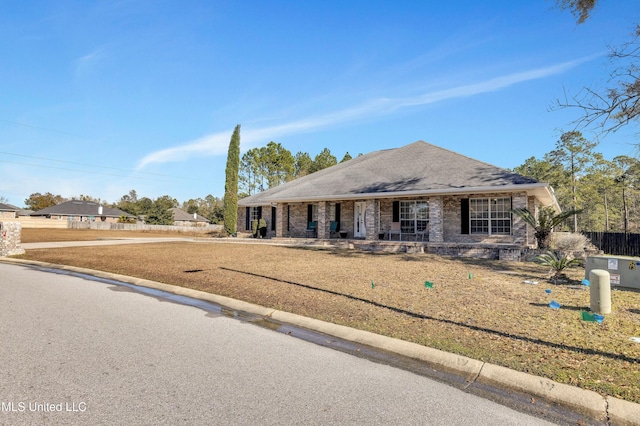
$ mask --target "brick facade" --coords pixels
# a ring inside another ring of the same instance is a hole
[[[340,231],[346,234],[346,238],[354,238],[354,205],[358,202],[365,202],[365,219],[366,235],[364,239],[370,241],[384,239],[391,226],[393,219],[393,207],[394,199],[365,199],[336,202],[326,201],[311,203],[279,203],[276,207],[275,230],[272,229],[272,206],[262,206],[262,217],[267,223],[267,238],[277,237],[284,238],[307,238],[308,217],[310,204],[318,215],[312,218],[317,221],[317,238],[322,239],[336,238],[330,234],[330,224],[334,219],[336,203],[340,205]],[[475,198],[499,198],[510,197],[512,201],[512,208],[527,207],[536,213],[538,207],[534,198],[522,193],[497,193],[406,198],[402,200],[420,201],[429,201],[429,226],[428,236],[423,240],[435,243],[488,244],[511,244],[519,246],[527,246],[534,243],[533,230],[516,215],[512,216],[511,235],[494,235],[462,234],[462,199]],[[238,217],[238,232],[252,232],[246,226],[246,216],[247,208],[240,207]],[[505,257],[512,256],[505,253]]]

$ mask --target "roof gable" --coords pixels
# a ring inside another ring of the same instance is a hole
[[[326,199],[341,199],[363,197],[405,196],[434,193],[459,193],[467,190],[500,190],[507,187],[532,185],[545,186],[537,181],[422,141],[418,141],[400,148],[376,151],[333,166],[241,200],[239,205],[263,205],[275,202],[279,202]]]

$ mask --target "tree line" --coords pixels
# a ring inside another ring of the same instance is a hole
[[[337,160],[327,147],[312,159],[308,152],[299,152],[294,155],[279,143],[270,142],[264,147],[251,149],[242,156],[238,173],[239,188],[231,190],[238,193],[237,198],[242,198],[331,166],[337,164]],[[224,224],[225,200],[209,194],[203,198],[190,199],[181,203],[173,197],[166,195],[153,199],[146,197],[139,197],[135,190],[131,190],[117,201],[112,203],[84,194],[68,198],[48,192],[31,194],[24,202],[27,209],[37,211],[71,200],[91,201],[107,206],[117,208],[150,224],[165,225],[173,224],[173,216],[169,209],[179,208],[191,214],[196,213],[206,218],[213,224]],[[233,145],[239,146],[239,125],[232,139],[238,139]],[[341,162],[352,158],[347,151]],[[231,185],[225,182],[225,187]],[[226,204],[233,205],[233,201]]]
[[[512,171],[521,175],[530,177],[542,182],[547,182],[554,188],[556,197],[562,210],[583,210],[572,218],[573,222],[570,227],[574,232],[583,231],[640,232],[640,162],[637,158],[621,155],[609,160],[596,150],[597,143],[585,139],[580,131],[564,132],[552,151],[539,158],[531,157]]]
[[[238,176],[239,182],[239,198],[252,195],[337,164],[337,159],[328,148],[325,148],[312,159],[310,153],[301,151],[294,154],[279,143],[271,141],[265,146],[248,150],[241,158]],[[340,162],[349,161],[352,157],[347,151]]]
[[[166,195],[153,199],[146,197],[139,197],[135,190],[131,190],[117,201],[112,203],[87,195],[81,195],[68,198],[48,192],[43,194],[39,193],[33,193],[25,201],[25,208],[36,211],[71,200],[92,201],[107,206],[117,208],[138,218],[142,219],[147,223],[161,225],[171,225],[174,221],[170,208],[180,208],[190,214],[196,213],[207,218],[212,224],[222,223],[223,213],[223,200],[208,194],[205,198],[190,199],[181,203],[176,199]]]
[[[549,183],[554,189],[557,200],[563,211],[582,210],[580,214],[573,217],[573,223],[568,225],[574,232],[585,231],[640,232],[640,159],[622,155],[609,160],[596,150],[597,143],[587,140],[578,130],[563,133],[553,149],[541,158],[531,157],[522,164],[512,169],[515,173]],[[279,143],[270,142],[264,147],[254,148],[246,152],[239,161],[237,198],[242,198],[337,164],[337,159],[327,147],[313,158],[307,152],[299,152],[294,155]],[[210,194],[203,198],[190,199],[181,203],[168,195],[152,199],[139,196],[134,189],[114,203],[107,203],[90,196],[82,195],[71,198],[88,201],[93,201],[117,208],[142,219],[151,224],[173,224],[173,218],[169,209],[178,207],[191,214],[196,213],[207,218],[212,223],[223,223],[225,201]],[[39,210],[69,200],[59,195],[34,193],[24,201],[28,209]],[[347,151],[341,162],[352,159]]]

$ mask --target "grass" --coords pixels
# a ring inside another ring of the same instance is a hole
[[[545,280],[551,275],[548,267],[533,263],[455,258],[424,254],[385,254],[333,249],[310,249],[260,245],[218,243],[203,238],[195,242],[157,243],[138,245],[29,250],[21,258],[78,266],[133,276],[228,296],[265,306],[377,333],[448,351],[635,402],[640,404],[640,344],[631,341],[631,337],[640,336],[640,292],[612,290],[612,312],[600,323],[581,321],[581,311],[589,311],[590,292],[579,284],[585,273],[581,267],[565,270],[570,282],[554,285]],[[105,231],[36,230],[23,229],[23,242],[42,240],[113,238],[123,237]],[[551,299],[561,304],[561,309],[550,309]],[[433,282],[433,288],[426,288],[425,281]],[[127,231],[126,237],[137,236]],[[533,280],[539,284],[525,284]]]

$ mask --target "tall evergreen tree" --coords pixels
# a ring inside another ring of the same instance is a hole
[[[344,156],[340,162],[340,163],[348,161],[352,159],[352,157],[349,153],[348,151],[347,151]]]
[[[551,158],[559,163],[564,165],[570,179],[571,203],[572,210],[578,210],[581,200],[578,199],[578,186],[580,179],[583,175],[585,170],[592,160],[594,155],[593,149],[598,143],[588,141],[582,136],[581,132],[575,131],[570,131],[562,134],[560,139],[556,144],[556,149],[550,153]],[[574,214],[573,221],[573,232],[578,232],[578,218]]]
[[[297,178],[302,177],[308,175],[311,171],[313,161],[308,153],[300,151],[294,155],[295,167],[294,175],[296,179]]]
[[[241,159],[239,173],[239,196],[244,197],[252,195],[257,192],[262,191],[261,186],[261,176],[259,164],[260,160],[260,148],[253,148],[244,153]]]
[[[337,164],[337,157],[333,156],[328,148],[324,148],[314,159],[311,168],[310,172],[313,173],[320,170],[333,166]]]
[[[268,188],[273,188],[293,179],[295,168],[295,160],[291,152],[278,143],[270,141],[265,148],[261,148],[261,161]]]
[[[228,235],[236,235],[237,231],[238,199],[238,181],[240,161],[240,124],[235,127],[229,146],[226,167],[225,193],[224,198],[224,228]]]

